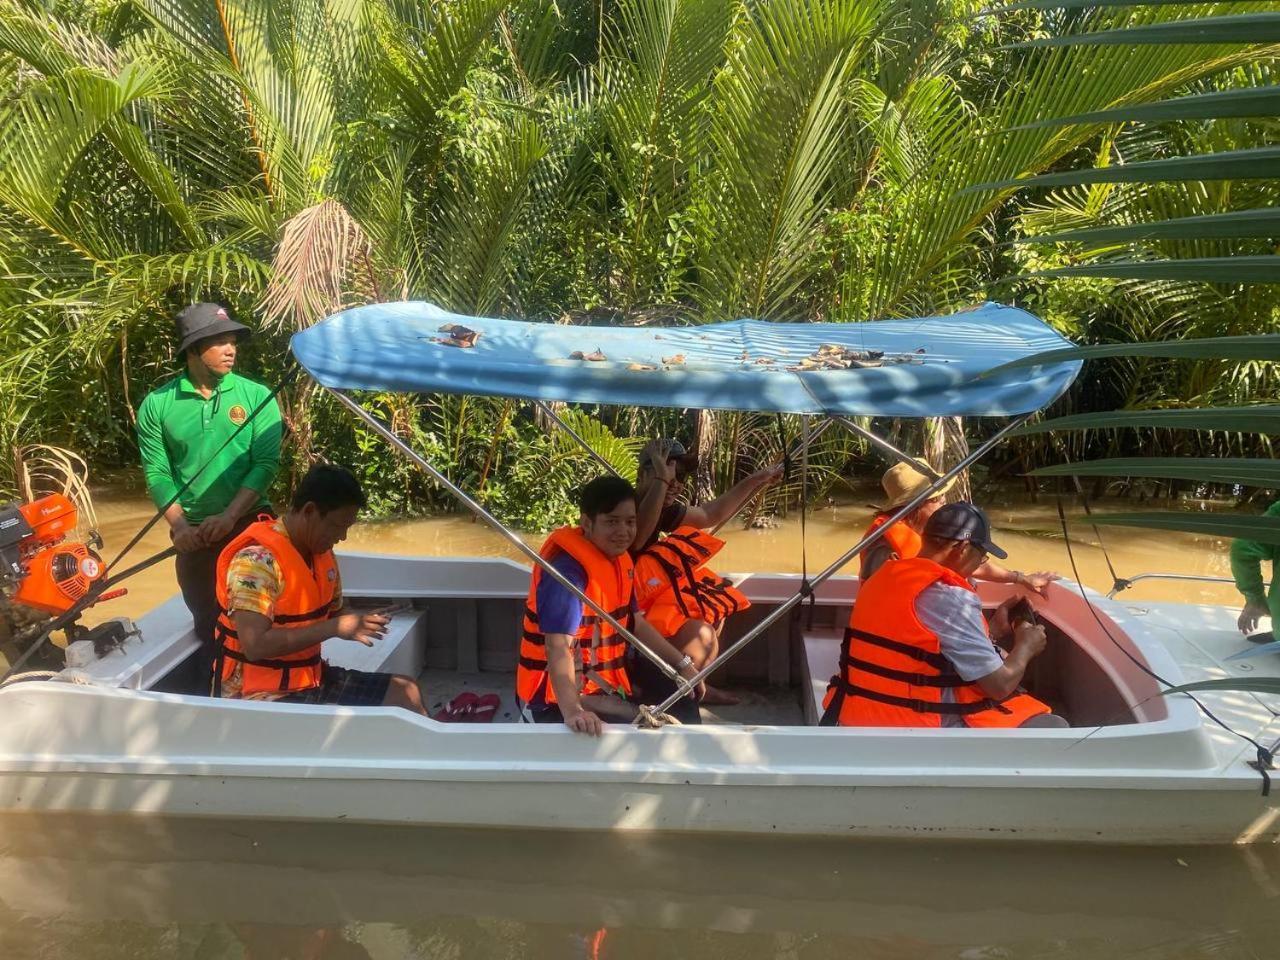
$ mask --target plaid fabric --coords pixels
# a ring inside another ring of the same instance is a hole
[[[388,673],[356,671],[332,666],[326,663],[323,670],[321,686],[278,698],[278,702],[356,706],[378,706],[383,704],[393,675]]]

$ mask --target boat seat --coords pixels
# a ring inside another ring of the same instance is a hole
[[[426,629],[428,610],[416,608],[397,612],[393,615],[386,634],[368,647],[358,642],[334,638],[324,641],[321,654],[329,664],[347,669],[369,672],[389,672],[415,677],[425,668],[425,644],[421,641]]]
[[[807,725],[817,725],[823,711],[823,701],[829,681],[837,672],[844,632],[842,626],[807,630],[802,635],[803,654],[802,659],[802,671],[804,720]]]

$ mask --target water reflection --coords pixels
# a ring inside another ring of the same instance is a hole
[[[852,843],[776,838],[655,837],[217,821],[11,816],[0,819],[0,956],[8,958],[325,958],[510,957],[547,958],[755,957],[1003,960],[1271,958],[1280,862],[1277,849],[1116,849],[934,843]]]

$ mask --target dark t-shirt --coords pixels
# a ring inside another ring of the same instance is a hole
[[[672,503],[664,508],[659,518],[657,525],[640,552],[656,543],[660,535],[672,532],[683,524],[688,505],[680,503]]]

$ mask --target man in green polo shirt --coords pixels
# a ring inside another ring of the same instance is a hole
[[[150,393],[139,407],[137,433],[148,490],[158,509],[163,509],[177,551],[176,574],[201,647],[169,685],[183,692],[209,694],[214,655],[214,629],[219,611],[215,591],[216,561],[223,547],[263,511],[269,509],[268,492],[279,466],[282,423],[278,404],[270,398],[270,388],[233,373],[238,346],[252,331],[231,319],[225,307],[212,303],[197,303],[182,310],[176,318],[179,353],[185,361],[185,370]],[[252,417],[252,423],[237,432]]]
[[[1271,616],[1273,634],[1280,640],[1280,579],[1277,568],[1280,563],[1280,546],[1251,540],[1237,539],[1232,544],[1230,555],[1232,572],[1238,589],[1245,598],[1246,603],[1238,619],[1238,626],[1242,633],[1249,635],[1255,632],[1261,618]],[[1271,587],[1267,591],[1262,572],[1263,561],[1270,563]],[[1268,517],[1280,517],[1280,500],[1263,513]],[[1252,639],[1263,641],[1272,638],[1264,633]]]

